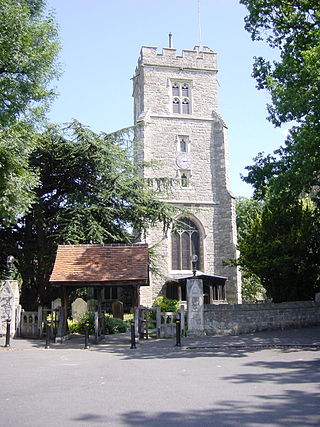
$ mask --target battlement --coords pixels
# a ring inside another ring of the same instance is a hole
[[[157,47],[153,47],[143,46],[140,53],[137,69],[141,66],[147,65],[152,66],[172,67],[186,69],[199,69],[211,71],[217,71],[216,57],[216,53],[206,46],[201,49],[199,46],[195,46],[193,50],[182,50],[182,54],[178,56],[176,48],[163,48],[161,53],[158,53]]]

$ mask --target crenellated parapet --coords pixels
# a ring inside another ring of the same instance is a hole
[[[201,49],[199,46],[195,46],[193,50],[182,50],[182,54],[178,56],[176,48],[163,48],[161,54],[156,47],[143,46],[141,50],[136,73],[140,66],[144,66],[173,67],[181,69],[191,69],[213,71],[217,71],[216,53],[206,46]]]

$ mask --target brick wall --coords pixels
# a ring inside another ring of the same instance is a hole
[[[222,305],[206,305],[204,309],[204,322],[206,335],[232,335],[265,330],[280,329],[285,329],[320,324],[320,304],[312,301],[303,301],[301,302],[288,302],[276,304],[271,303],[261,304]]]

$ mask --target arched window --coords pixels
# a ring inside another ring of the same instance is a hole
[[[182,114],[189,114],[190,109],[189,108],[189,103],[188,99],[184,99],[182,102]]]
[[[172,87],[172,95],[174,96],[178,96],[179,98],[180,94],[179,85],[175,83],[174,83]]]
[[[183,84],[182,87],[182,96],[185,97],[189,97],[189,86],[187,84]]]
[[[181,186],[184,187],[188,187],[189,185],[189,180],[187,176],[186,172],[182,172],[181,175]]]
[[[186,115],[191,114],[191,109],[192,111],[191,104],[191,83],[176,81],[177,82],[172,82],[171,86],[171,90],[172,114],[182,114]]]
[[[185,139],[183,138],[181,138],[180,141],[180,152],[187,152],[187,143]]]
[[[198,257],[197,269],[202,263],[200,249],[201,238],[199,230],[195,223],[189,218],[180,218],[174,225],[173,230],[171,235],[172,257],[172,270],[192,270],[192,255],[196,254]]]
[[[178,114],[180,114],[180,100],[178,98],[174,98],[173,101],[173,113]]]

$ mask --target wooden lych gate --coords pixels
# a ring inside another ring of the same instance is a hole
[[[94,288],[97,301],[97,313],[95,319],[95,338],[97,343],[103,336],[103,329],[104,316],[102,310],[102,291],[106,288],[117,286],[126,287],[131,290],[132,307],[138,307],[140,295],[139,290],[141,286],[149,286],[148,255],[148,246],[145,244],[129,245],[59,245],[54,266],[50,279],[51,285],[59,287],[60,291],[61,304],[61,308],[57,333],[57,341],[64,340],[68,335],[67,317],[68,301],[71,292],[79,288]]]

